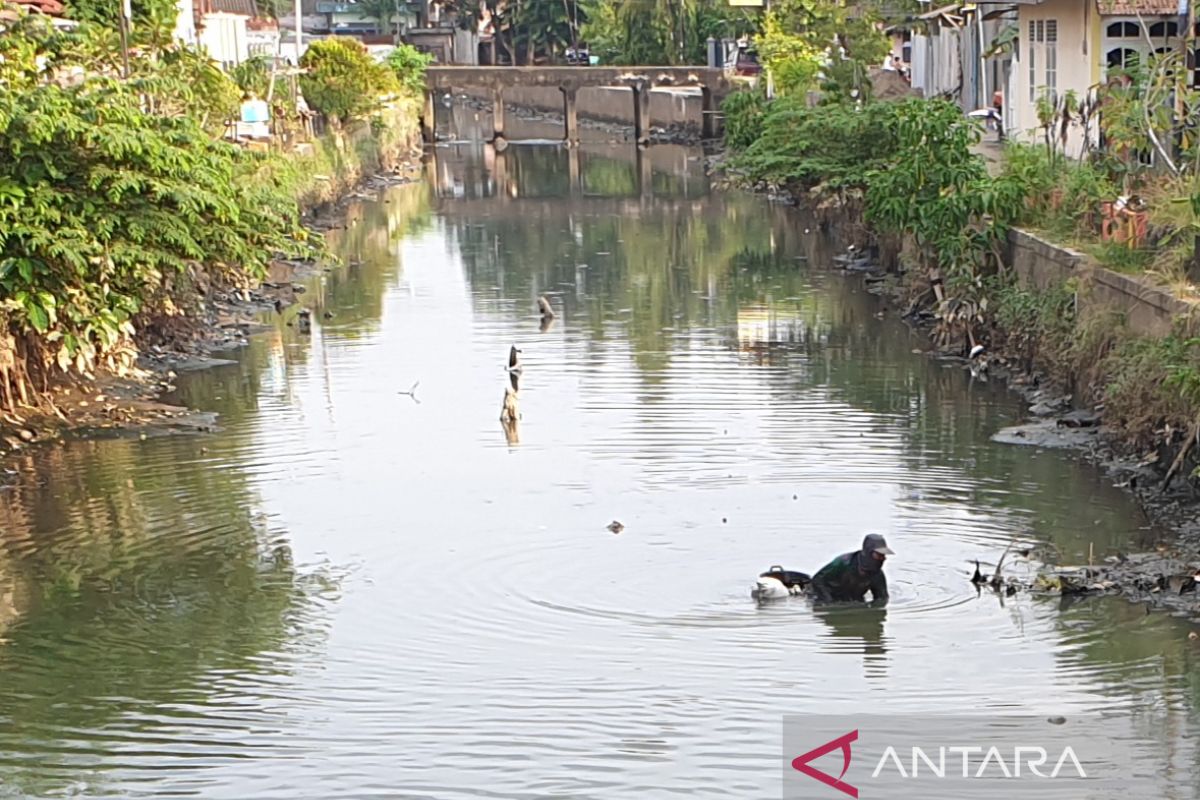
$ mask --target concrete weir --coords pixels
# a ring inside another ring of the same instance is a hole
[[[505,89],[520,87],[557,88],[562,93],[564,126],[563,139],[571,146],[579,142],[577,98],[580,89],[592,87],[627,88],[630,92],[635,140],[640,144],[648,144],[650,127],[650,90],[658,88],[700,88],[702,102],[701,134],[705,139],[716,136],[719,103],[734,88],[721,69],[693,67],[429,67],[426,73],[427,87],[422,128],[426,141],[433,141],[436,128],[435,93],[469,88],[490,90],[493,104],[493,138],[503,138],[505,128],[504,111]]]

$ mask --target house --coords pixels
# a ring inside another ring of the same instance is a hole
[[[912,36],[909,62],[912,86],[922,91],[926,98],[952,97],[957,101],[962,83],[961,43],[964,19],[960,12],[961,4],[953,4],[930,10],[917,16],[919,26]]]
[[[1070,91],[1083,100],[1106,79],[1111,69],[1126,67],[1149,54],[1179,48],[1186,0],[1004,0],[1003,5],[1017,4],[1018,37],[1006,101],[1012,116],[1005,117],[1011,137],[1028,141],[1040,140],[1038,108],[1040,98],[1058,99]],[[1072,129],[1065,148],[1069,154],[1079,154],[1087,138],[1094,142],[1098,134],[1095,123],[1088,130]],[[982,4],[995,5],[1002,3],[982,0]]]
[[[259,15],[255,0],[191,0],[193,7],[194,34],[196,43],[206,49],[212,58],[227,68],[235,66],[254,56],[272,56],[278,51],[279,37],[278,25],[275,20]],[[180,27],[177,22],[177,36]]]

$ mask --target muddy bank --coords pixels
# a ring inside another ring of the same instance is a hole
[[[291,306],[304,304],[305,287],[299,282],[319,272],[335,269],[338,265],[331,260],[322,262],[275,259],[265,279],[251,290],[214,289],[200,300],[200,311],[182,323],[140,340],[137,370],[127,375],[98,375],[91,379],[77,379],[52,388],[48,396],[50,412],[30,410],[20,417],[0,415],[0,464],[9,455],[65,438],[140,437],[211,432],[219,429],[217,415],[159,402],[160,396],[175,389],[174,381],[180,373],[232,364],[232,359],[222,357],[248,344],[249,337],[268,328],[261,320],[266,313],[282,313]],[[356,200],[369,199],[391,186],[420,180],[420,163],[410,155],[392,169],[369,176],[335,202],[325,202],[303,210],[306,227],[318,233],[345,226],[347,206]],[[0,472],[0,489],[4,487],[6,474]]]

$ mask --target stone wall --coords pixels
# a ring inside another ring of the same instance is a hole
[[[1170,334],[1180,325],[1189,333],[1196,330],[1200,315],[1197,305],[1178,299],[1166,288],[1153,285],[1142,277],[1123,274],[1099,266],[1086,254],[1047,241],[1027,231],[1013,229],[1009,235],[1009,262],[1024,285],[1039,289],[1045,289],[1058,286],[1073,278],[1077,280],[1079,311],[1086,316],[1089,312],[1114,311],[1123,315],[1131,331],[1147,337],[1162,337]]]

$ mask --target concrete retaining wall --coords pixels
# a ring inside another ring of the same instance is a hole
[[[650,91],[650,125],[658,127],[693,130],[699,134],[702,117],[702,98],[700,89],[658,89]],[[577,91],[577,110],[579,118],[633,126],[633,96],[629,89],[618,87],[584,87]],[[563,111],[563,94],[557,87],[511,86],[504,89],[505,105],[518,106],[561,115]],[[491,100],[491,89],[465,88],[467,94],[478,99]]]
[[[1039,289],[1060,286],[1072,277],[1078,280],[1079,313],[1114,311],[1123,315],[1130,329],[1137,334],[1150,337],[1163,337],[1169,335],[1180,325],[1189,333],[1196,329],[1200,314],[1196,305],[1176,298],[1168,289],[1156,286],[1137,276],[1126,275],[1098,266],[1088,255],[1046,241],[1027,231],[1014,229],[1009,233],[1010,263],[1024,285]]]

